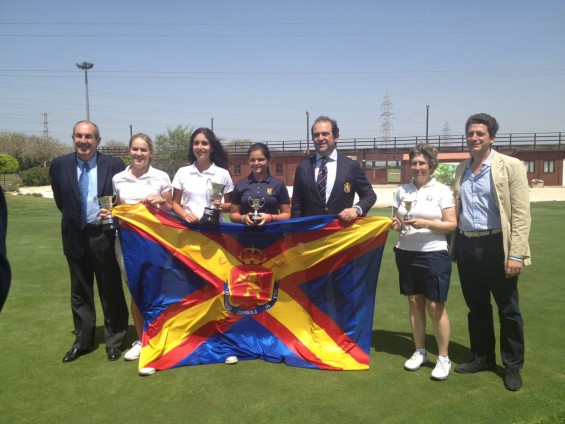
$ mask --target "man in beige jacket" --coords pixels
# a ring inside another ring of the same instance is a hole
[[[469,309],[468,321],[471,349],[475,357],[469,362],[460,364],[454,370],[458,372],[469,373],[495,369],[495,340],[491,294],[497,306],[500,323],[500,345],[502,361],[505,368],[504,385],[509,390],[519,390],[522,386],[521,369],[524,362],[524,326],[519,306],[518,279],[525,265],[530,265],[530,252],[528,242],[531,220],[530,215],[529,190],[525,167],[520,160],[491,150],[499,127],[496,119],[486,113],[470,116],[466,124],[467,145],[472,156],[457,167],[455,179],[454,193],[457,205],[458,225],[455,236],[454,257],[457,263],[464,298]]]

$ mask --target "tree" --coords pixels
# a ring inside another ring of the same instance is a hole
[[[187,164],[189,141],[193,131],[193,127],[178,125],[175,129],[168,128],[166,133],[157,135],[155,139],[155,166],[171,175],[175,173],[177,169]]]
[[[454,184],[455,180],[455,173],[456,165],[447,163],[440,163],[437,167],[433,174],[433,176],[437,181],[446,185],[452,188]]]
[[[0,174],[3,173],[14,173],[18,170],[19,166],[17,159],[7,154],[0,154]]]
[[[21,171],[38,166],[47,167],[53,158],[72,151],[72,146],[62,144],[56,139],[34,136],[29,136],[22,133],[0,132],[0,152],[8,154],[17,160]]]

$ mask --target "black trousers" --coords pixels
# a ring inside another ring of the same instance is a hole
[[[73,348],[89,350],[95,346],[96,317],[94,295],[94,277],[96,276],[97,285],[104,318],[104,337],[107,348],[121,348],[126,334],[128,322],[128,311],[123,289],[120,270],[115,255],[115,231],[103,232],[101,226],[97,227],[88,227],[83,230],[86,236],[86,253],[81,257],[76,258],[67,256],[71,280],[71,305],[76,337]]]
[[[469,309],[468,321],[471,349],[474,354],[487,357],[489,361],[495,362],[495,340],[491,294],[497,306],[500,325],[500,347],[502,361],[505,367],[518,369],[522,368],[524,360],[524,325],[519,306],[518,283],[518,277],[505,279],[505,269],[502,233],[472,238],[458,234],[455,247],[458,270],[464,298]]]

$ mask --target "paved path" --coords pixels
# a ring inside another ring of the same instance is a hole
[[[543,188],[529,188],[530,198],[530,202],[551,201],[565,201],[565,187],[545,187]],[[396,186],[374,186],[375,191],[377,194],[377,202],[376,206],[391,206],[394,194],[398,187]]]
[[[542,188],[529,188],[531,202],[548,201],[565,201],[565,187],[546,187]],[[391,206],[394,194],[399,187],[395,185],[376,185],[374,188],[377,195],[377,207],[389,207]],[[53,198],[53,195],[50,186],[43,186],[39,187],[21,187],[18,191],[22,194],[40,193],[44,197],[49,198]],[[289,191],[292,195],[292,187],[289,187]]]

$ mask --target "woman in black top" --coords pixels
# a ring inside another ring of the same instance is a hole
[[[237,182],[233,191],[230,218],[232,222],[248,225],[264,225],[270,222],[286,220],[290,218],[290,198],[285,184],[280,180],[270,175],[269,164],[271,157],[268,146],[263,143],[255,143],[248,148],[247,156],[251,170],[251,174]],[[261,206],[257,218],[253,219],[254,210],[250,204],[250,199],[254,199]]]

